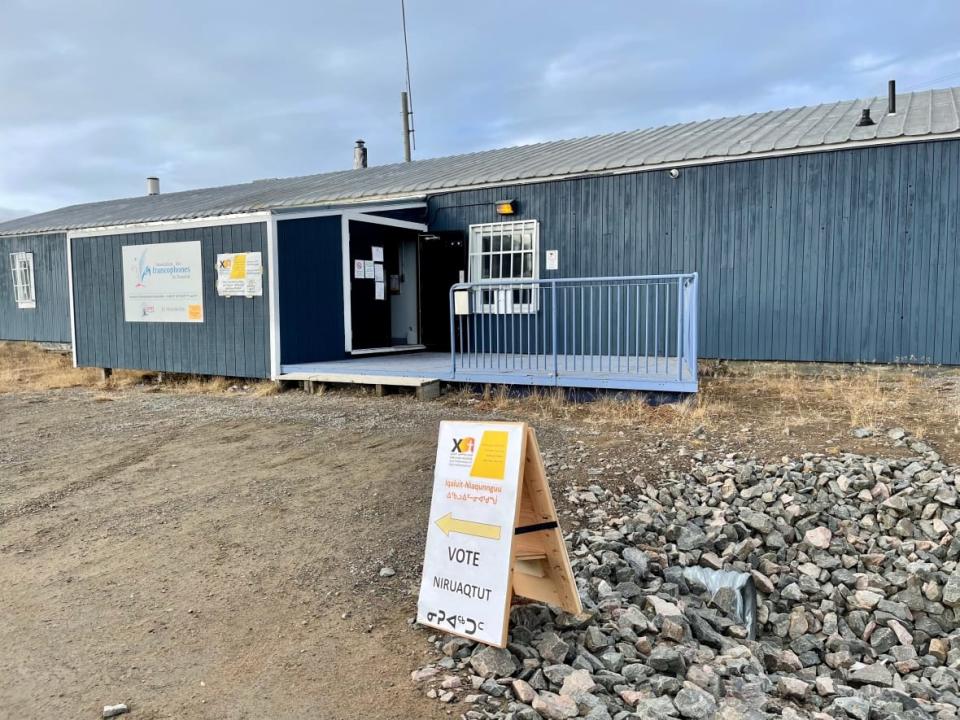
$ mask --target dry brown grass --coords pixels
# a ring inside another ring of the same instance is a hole
[[[768,438],[799,435],[811,441],[848,436],[852,428],[866,427],[881,430],[896,426],[906,427],[914,436],[952,445],[960,442],[960,372],[935,368],[875,366],[797,366],[780,363],[753,363],[730,370],[714,369],[702,376],[699,393],[677,401],[656,404],[656,397],[633,393],[607,393],[585,402],[570,399],[563,391],[536,389],[524,393],[504,387],[494,387],[484,396],[463,389],[447,395],[448,401],[457,404],[471,404],[489,412],[531,420],[564,419],[607,429],[645,426],[682,435],[696,434],[699,429]]]
[[[866,427],[880,429],[903,425],[915,436],[960,450],[960,370],[924,367],[827,365],[772,363],[704,364],[699,393],[679,401],[658,403],[656,397],[634,393],[606,393],[592,398],[572,397],[562,389],[534,388],[522,392],[505,386],[493,387],[481,395],[462,388],[446,395],[445,403],[469,405],[497,415],[538,421],[560,420],[605,430],[643,426],[687,436],[699,429],[737,435],[749,428],[754,439],[798,435],[810,440],[848,436],[851,428]],[[159,384],[155,373],[117,371],[104,383],[96,369],[73,369],[69,354],[45,351],[33,344],[0,342],[0,393],[86,386],[101,391],[97,398],[105,400],[113,393],[137,386],[152,392],[214,395],[228,393],[262,398],[281,391],[273,382],[167,374]],[[359,392],[373,395],[373,389]]]
[[[157,383],[158,373],[130,370],[117,370],[104,382],[98,369],[90,368],[73,368],[70,353],[45,350],[33,343],[11,342],[0,342],[0,393],[30,390],[45,390],[78,387],[95,388],[105,393],[143,386],[154,392],[166,392],[190,394],[220,394],[239,390],[249,396],[264,397],[280,392],[277,384],[269,381],[232,380],[227,378],[189,375],[165,374],[162,383]],[[100,394],[96,400],[108,400],[110,395]]]
[[[259,397],[264,397],[276,394],[280,391],[279,385],[268,380],[260,380],[240,379],[217,376],[209,376],[163,373],[162,382],[158,382],[155,374],[147,378],[152,392],[158,392],[197,395],[215,395],[231,393],[241,393],[248,396]]]
[[[899,366],[813,365],[804,366],[770,363],[745,366],[726,374],[720,373],[705,384],[711,393],[737,403],[744,415],[753,412],[757,424],[773,429],[779,424],[785,433],[845,435],[853,428],[885,429],[902,426],[917,438],[927,438],[952,447],[960,440],[960,371],[948,368]]]
[[[73,368],[70,354],[43,350],[34,344],[14,342],[0,342],[0,392],[11,392],[19,390],[39,390],[98,385],[99,375],[97,370]]]
[[[507,416],[528,418],[532,420],[573,420],[589,425],[606,425],[612,423],[654,425],[688,432],[700,427],[709,428],[726,410],[726,403],[713,397],[706,387],[698,394],[677,402],[656,403],[648,395],[636,393],[603,393],[584,401],[559,388],[532,388],[518,391],[507,386],[496,386],[479,395],[468,389],[459,389],[445,395],[446,401],[456,404],[473,404],[486,411]]]
[[[275,395],[281,392],[281,388],[280,384],[267,380],[253,382],[249,387],[249,395],[256,397],[266,397]]]
[[[833,368],[818,372],[800,374],[788,371],[783,374],[765,373],[747,377],[724,378],[728,384],[752,396],[777,403],[782,409],[784,416],[799,424],[841,419],[850,427],[885,428],[900,421],[914,409],[925,406],[931,411],[942,408],[935,386],[938,379],[921,369],[908,367],[893,368],[885,366],[873,367],[847,366],[841,370]]]

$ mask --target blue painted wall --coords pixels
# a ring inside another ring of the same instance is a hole
[[[345,349],[341,231],[341,216],[331,216],[278,222],[278,250],[281,345],[281,363],[286,364],[337,359],[345,357]]]
[[[520,219],[538,219],[541,224],[541,269],[546,249],[559,249],[560,270],[540,275],[562,277],[700,272],[699,356],[729,359],[945,363],[960,364],[960,250],[960,140],[866,148],[683,168],[676,180],[663,171],[579,179],[443,194],[429,198],[428,222],[431,230],[466,230],[471,223],[498,221],[493,203],[506,197],[517,198]]]
[[[67,273],[66,242],[65,234],[46,234],[0,237],[0,340],[17,340],[70,343],[69,297]],[[31,309],[21,309],[16,306],[9,254],[15,252],[29,252],[33,254],[36,307]]]
[[[73,272],[78,364],[82,366],[138,369],[238,377],[267,378],[270,374],[269,331],[269,274],[266,223],[246,224],[72,239]],[[202,251],[204,306],[204,323],[126,322],[124,318],[121,258],[123,246],[200,240]],[[216,254],[232,252],[261,252],[264,266],[263,297],[220,297],[216,291]]]

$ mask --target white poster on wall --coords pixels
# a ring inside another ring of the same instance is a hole
[[[559,261],[558,256],[558,250],[546,250],[546,257],[545,270],[552,271],[558,270]]]
[[[217,277],[217,291],[219,295],[227,297],[240,296],[251,297],[262,296],[262,254],[258,252],[218,254],[216,263]]]
[[[126,246],[122,248],[124,310],[126,322],[204,322],[201,245],[199,241]]]

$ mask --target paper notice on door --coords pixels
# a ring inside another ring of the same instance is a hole
[[[382,246],[372,246],[372,258],[374,262],[384,262],[384,254]]]
[[[381,281],[377,281],[375,284],[375,300],[385,300],[385,283]]]
[[[364,266],[364,260],[354,260],[354,279],[364,279],[365,275]]]
[[[364,260],[364,277],[367,279],[374,279],[375,275],[374,262],[369,260]]]
[[[375,263],[375,280],[382,283],[384,280],[384,265],[380,263]]]

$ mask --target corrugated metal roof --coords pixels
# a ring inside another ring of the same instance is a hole
[[[862,99],[626,132],[477,152],[468,154],[285,179],[267,179],[244,184],[77,205],[0,224],[0,235],[33,232],[44,232],[244,213],[273,209],[393,199],[473,187],[535,181],[573,175],[647,169],[665,165],[714,162],[760,155],[784,154],[883,142],[907,142],[933,135],[960,133],[960,87],[898,94],[896,115],[887,115],[887,96]],[[856,127],[863,108],[869,108],[876,125]]]

